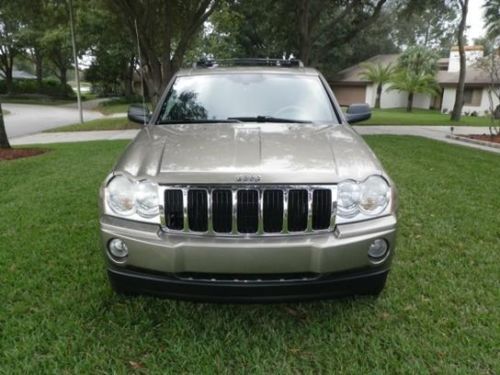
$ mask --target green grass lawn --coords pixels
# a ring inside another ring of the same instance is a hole
[[[288,305],[232,305],[200,304],[147,297],[120,297],[111,291],[106,279],[98,234],[97,194],[99,185],[127,143],[123,142],[91,142],[76,144],[51,145],[51,151],[41,156],[0,163],[0,373],[124,373],[134,371],[148,373],[353,373],[407,373],[500,374],[499,345],[500,265],[500,197],[499,193],[500,159],[498,155],[413,137],[371,136],[366,138],[397,183],[400,194],[400,226],[397,252],[386,289],[378,299],[368,297]]]
[[[361,125],[436,125],[459,126],[463,125],[474,126],[490,126],[490,119],[487,117],[462,116],[461,120],[459,123],[450,121],[450,114],[443,114],[438,111],[431,110],[415,109],[410,113],[406,112],[406,109],[372,109],[372,118],[367,121],[359,123]]]
[[[43,132],[62,132],[83,131],[106,130],[114,130],[135,129],[139,129],[141,126],[138,124],[130,122],[125,118],[120,117],[118,118],[107,118],[92,120],[79,125],[79,123],[50,129]]]
[[[118,113],[126,113],[130,105],[134,103],[142,103],[142,98],[131,98],[133,99],[125,98],[115,98],[117,99],[112,99],[108,101],[101,102],[97,108],[100,112],[106,115]]]

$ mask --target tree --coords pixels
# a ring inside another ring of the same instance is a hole
[[[19,34],[20,42],[28,54],[26,54],[35,66],[35,71],[39,93],[42,91],[43,67],[44,56],[45,52],[42,43],[42,37],[45,31],[47,23],[47,18],[51,15],[46,12],[47,1],[39,0],[25,0],[17,4],[19,19],[22,23],[22,27]]]
[[[203,24],[215,9],[219,0],[108,0],[110,5],[122,18],[122,22],[127,26],[131,40],[135,40],[137,30],[142,58],[141,64],[148,92],[153,105],[156,104],[169,81],[175,72],[182,66],[185,55],[200,31]]]
[[[391,18],[391,28],[390,32],[395,41],[398,46],[408,46],[419,45],[438,50],[440,55],[447,56],[452,46],[456,28],[459,20],[458,11],[454,3],[455,0],[428,0],[412,1],[396,0],[389,4],[389,12],[393,14]]]
[[[452,113],[451,114],[451,121],[460,121],[464,101],[463,97],[464,93],[465,82],[466,68],[466,61],[464,45],[465,44],[464,37],[464,33],[466,26],[466,21],[468,10],[468,4],[469,0],[456,0],[460,8],[461,12],[461,18],[457,33],[459,54],[460,60],[460,65],[459,78],[458,85],[456,90],[455,101]]]
[[[6,132],[5,127],[2,107],[0,102],[0,149],[3,148],[11,148]]]
[[[47,19],[44,32],[41,36],[41,42],[49,60],[54,67],[54,73],[60,81],[61,85],[65,86],[68,80],[67,77],[68,70],[72,68],[72,51],[68,18],[68,10],[65,2],[54,1],[56,2],[47,2],[46,11],[51,14]]]
[[[381,97],[382,93],[383,85],[391,80],[393,73],[393,68],[392,64],[384,65],[380,63],[375,64],[371,63],[362,65],[365,70],[361,73],[361,77],[370,81],[377,85],[375,105],[375,108],[380,108]]]
[[[414,94],[418,93],[425,94],[436,95],[439,91],[439,86],[435,78],[437,67],[437,55],[432,51],[421,46],[409,47],[399,58],[396,69],[396,73],[393,74],[389,90],[408,91],[407,111],[411,113],[413,106]]]
[[[413,106],[414,94],[420,93],[425,94],[436,95],[439,91],[439,87],[435,79],[434,75],[426,73],[417,73],[410,71],[403,70],[396,73],[393,76],[389,90],[396,90],[408,92],[407,107],[407,112],[412,112]]]
[[[9,95],[12,91],[13,87],[13,69],[15,57],[22,53],[22,47],[19,40],[19,32],[21,28],[21,24],[15,12],[16,5],[14,1],[2,1],[0,4],[0,70],[3,74],[5,81],[7,92]]]
[[[487,73],[489,77],[488,91],[490,122],[489,130],[491,135],[500,134],[500,104],[496,104],[495,105],[495,100],[500,103],[500,53],[498,49],[498,44],[495,45],[495,40],[486,40],[487,48],[492,51],[478,62],[478,67]]]
[[[484,15],[485,23],[489,36],[494,38],[500,36],[500,0],[487,0],[483,6],[485,12]]]
[[[417,74],[435,74],[437,70],[437,63],[438,57],[435,51],[432,50],[423,46],[418,45],[407,48],[400,56],[398,60],[397,67],[398,70],[406,70],[415,72]]]
[[[90,66],[85,72],[85,78],[92,83],[93,87],[100,95],[120,95],[131,96],[133,92],[133,76],[137,62],[136,55],[137,51],[136,44],[127,31],[123,26],[122,19],[106,7],[101,0],[88,0],[90,4],[86,11],[81,13],[79,29],[81,34],[86,35],[86,43],[89,47],[89,52],[94,58]]]

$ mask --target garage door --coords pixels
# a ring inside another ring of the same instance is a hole
[[[338,86],[336,85],[331,87],[340,105],[345,106],[355,103],[365,103],[366,99],[366,86]]]

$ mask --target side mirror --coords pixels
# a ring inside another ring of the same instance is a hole
[[[129,106],[127,114],[128,119],[132,122],[138,123],[141,124],[147,124],[151,118],[151,114],[147,106],[146,106],[142,104],[133,104]]]
[[[346,118],[348,123],[350,124],[370,119],[371,117],[371,110],[369,105],[365,103],[362,103],[358,104],[351,104],[348,108],[346,112]]]

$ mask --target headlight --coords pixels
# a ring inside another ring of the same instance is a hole
[[[146,218],[150,218],[159,215],[159,206],[158,187],[156,184],[146,181],[144,181],[139,183],[137,187],[136,198],[136,205],[137,213],[141,216]]]
[[[337,215],[341,218],[350,220],[343,220],[343,222],[350,222],[378,215],[384,212],[390,201],[391,190],[386,180],[380,176],[374,175],[369,177],[362,182],[358,182],[351,180],[347,180],[339,183],[337,187],[338,191],[337,204]]]
[[[106,188],[106,201],[107,205],[112,212],[118,216],[127,217],[131,219],[140,221],[143,219],[148,222],[155,222],[158,220],[151,220],[159,215],[159,204],[158,185],[149,181],[143,181],[137,182],[130,179],[125,176],[119,175],[111,179]]]
[[[134,214],[136,210],[135,201],[135,183],[124,176],[117,176],[111,180],[107,187],[107,202],[110,208],[116,213],[122,216],[130,216]]]
[[[355,216],[359,211],[358,205],[360,197],[360,188],[358,183],[354,181],[351,180],[342,182],[338,186],[338,214],[343,217],[349,218]]]
[[[379,176],[371,176],[361,184],[361,194],[359,204],[359,206],[362,212],[368,215],[376,215],[381,213],[386,207],[390,198],[390,189],[385,179]]]

